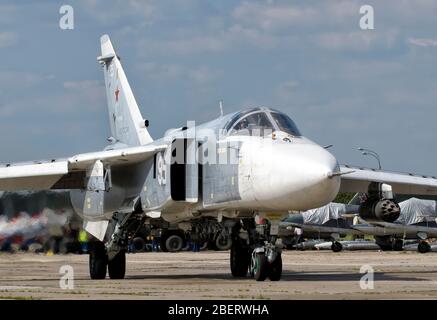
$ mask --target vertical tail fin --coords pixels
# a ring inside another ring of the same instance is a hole
[[[110,125],[112,137],[120,142],[132,146],[137,146],[146,144],[153,141],[146,128],[145,121],[141,115],[139,108],[120,62],[119,58],[116,54],[108,35],[101,36],[101,56],[96,59],[103,65],[106,90]]]

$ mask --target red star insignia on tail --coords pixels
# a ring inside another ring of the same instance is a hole
[[[119,92],[118,86],[115,92],[115,97],[117,103],[118,101],[119,96],[120,90]]]

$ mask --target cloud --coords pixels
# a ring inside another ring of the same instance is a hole
[[[2,89],[13,90],[20,90],[40,85],[43,81],[53,79],[54,75],[48,75],[33,73],[22,71],[0,71],[0,86]]]
[[[421,38],[423,39],[417,38],[408,38],[408,43],[409,43],[416,46],[427,47],[436,47],[437,45],[437,39],[431,39]]]
[[[147,80],[154,82],[166,83],[181,80],[188,80],[197,85],[201,85],[212,82],[218,79],[222,76],[222,72],[220,70],[216,70],[206,66],[201,66],[191,67],[182,65],[174,64],[143,63],[139,65],[139,69],[144,73]]]
[[[280,101],[286,101],[291,100],[291,96],[292,97],[294,92],[299,85],[299,83],[298,82],[294,80],[290,80],[282,83],[274,90],[277,97]]]
[[[293,29],[301,30],[303,28],[313,30],[322,26],[327,27],[337,26],[343,29],[349,26],[351,22],[357,25],[360,17],[359,13],[359,9],[362,4],[358,1],[326,1],[315,3],[302,2],[297,4],[267,2],[267,3],[248,2],[244,1],[233,10],[232,15],[234,22],[271,32],[293,32]]]
[[[331,32],[323,33],[313,36],[313,42],[318,46],[324,49],[340,51],[364,51],[378,49],[390,49],[396,46],[399,38],[397,30],[389,30],[380,32],[366,31],[338,32]]]
[[[239,22],[248,25],[254,25],[265,30],[275,30],[287,28],[294,25],[301,25],[310,23],[318,18],[319,14],[315,9],[308,7],[289,5],[285,5],[265,4],[244,2],[233,10],[232,17]]]
[[[223,30],[205,30],[203,34],[183,36],[167,39],[161,39],[151,38],[147,39],[143,38],[138,40],[137,46],[142,55],[149,54],[154,54],[187,56],[189,55],[211,53],[218,54],[238,51],[242,48],[253,47],[263,50],[275,48],[282,44],[287,44],[294,43],[294,37],[290,36],[279,37],[272,35],[260,30],[235,24]]]
[[[96,80],[83,80],[81,81],[67,81],[63,83],[63,87],[66,89],[87,89],[93,87],[102,87],[102,83],[100,81]]]
[[[154,18],[156,14],[156,1],[132,0],[119,0],[111,1],[111,5],[108,5],[108,1],[100,0],[81,0],[79,3],[86,13],[91,16],[103,25],[109,25],[125,21],[125,19],[131,19],[134,17],[138,17],[143,22],[151,22]]]
[[[17,11],[17,6],[15,5],[9,5],[11,4],[6,5],[2,4],[1,6],[0,4],[0,24],[10,24],[15,21],[16,21],[17,17],[16,15]]]
[[[12,32],[0,32],[0,48],[4,48],[12,46],[16,44],[18,38],[16,33]]]
[[[49,112],[53,115],[57,115],[74,114],[79,115],[83,112],[93,110],[98,110],[105,100],[105,89],[101,82],[94,80],[72,81],[67,81],[63,83],[64,89],[60,90],[56,83],[50,83],[45,85],[45,89],[37,90],[43,84],[45,79],[51,79],[53,76],[43,76],[27,73],[16,73],[0,73],[0,85],[7,80],[8,74],[13,82],[13,86],[8,91],[13,90],[18,92],[18,94],[7,96],[7,100],[2,102],[0,106],[0,117],[13,117],[24,112]],[[30,90],[33,86],[36,90]]]
[[[178,39],[174,39],[153,41],[147,41],[145,44],[145,48],[155,49],[158,53],[159,52],[170,54],[187,55],[195,53],[210,52],[223,52],[226,46],[226,43],[223,38],[223,33],[215,36],[207,36],[201,35],[188,38]]]

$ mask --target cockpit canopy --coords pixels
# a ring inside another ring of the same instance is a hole
[[[266,136],[276,131],[281,131],[293,136],[301,136],[301,134],[293,121],[284,113],[271,109],[263,109],[257,108],[239,112],[234,115],[228,122],[225,127],[226,132],[230,135],[255,135]]]

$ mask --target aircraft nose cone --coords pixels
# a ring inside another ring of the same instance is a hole
[[[262,201],[268,201],[271,207],[280,210],[305,210],[322,206],[333,200],[338,192],[340,185],[340,177],[331,175],[340,169],[337,161],[333,155],[323,148],[314,144],[297,144],[293,145],[283,144],[279,144],[272,147],[270,158],[267,154],[262,156],[264,162],[264,174],[261,173],[262,178],[258,180],[258,185],[254,186],[257,198]],[[266,163],[267,158],[269,158],[270,164]],[[255,168],[255,172],[263,172]]]

